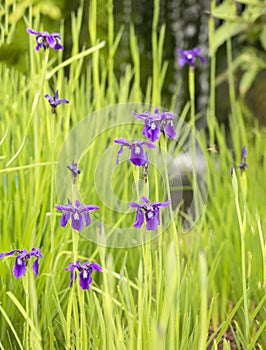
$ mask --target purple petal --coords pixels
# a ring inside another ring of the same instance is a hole
[[[143,129],[142,134],[153,142],[157,141],[160,135],[161,131],[160,126],[158,122],[152,122],[150,123],[145,123],[145,125]]]
[[[102,269],[100,265],[96,263],[91,263],[90,265],[90,269],[91,268],[94,270],[98,270],[96,271],[102,272]]]
[[[116,162],[117,166],[119,163],[119,158],[120,156],[123,152],[123,146],[124,148],[123,144],[119,149],[118,153],[117,154]]]
[[[84,226],[84,219],[83,215],[82,215],[77,212],[75,212],[75,213],[71,215],[72,223],[72,225],[71,225],[73,229],[75,229],[79,231],[81,231]]]
[[[165,133],[170,139],[174,139],[176,135],[176,132],[173,125],[172,121],[170,122],[166,125],[164,129]]]
[[[49,46],[49,48],[54,48],[55,44],[56,46],[56,41],[54,37],[51,35],[46,35],[45,38]]]
[[[156,230],[158,226],[160,223],[159,213],[159,209],[155,207],[153,211],[148,211],[145,213],[146,223],[146,229],[149,230]]]
[[[20,250],[12,250],[12,251],[5,253],[0,253],[0,258],[2,258],[8,256],[14,255],[14,253],[19,252],[17,253],[22,253],[22,251]]]
[[[71,215],[70,211],[64,211],[61,218],[60,223],[61,226],[64,227],[65,227],[69,220]]]
[[[144,219],[144,215],[142,211],[142,209],[137,209],[136,213],[136,217],[135,222],[133,226],[135,228],[139,228],[143,225]]]
[[[80,273],[80,287],[84,290],[88,290],[90,289],[90,285],[92,282],[92,280],[90,272],[86,270],[85,270]]]
[[[83,213],[82,213],[84,220],[86,224],[86,226],[90,225],[91,221],[90,215],[89,212],[85,212]]]
[[[151,203],[151,206],[155,206],[159,208],[164,208],[169,206],[171,202],[171,200],[168,200],[164,202],[155,202]]]
[[[60,98],[62,99],[57,99],[57,105],[60,104],[64,103],[68,104],[69,102],[69,100],[64,98]]]
[[[145,164],[145,153],[141,145],[140,144],[136,144],[132,146],[130,160],[134,165],[138,166],[141,166]]]
[[[26,266],[25,259],[21,259],[19,255],[16,259],[15,264],[13,269],[13,273],[16,278],[20,278],[21,277],[26,273]]]
[[[30,257],[34,257],[41,258],[43,257],[40,249],[36,248],[32,248],[31,252],[30,253]]]
[[[158,226],[158,223],[155,217],[153,218],[148,221],[146,219],[146,229],[149,230],[156,230]]]
[[[141,196],[140,200],[147,204],[151,201],[145,196]]]
[[[81,206],[81,202],[78,200],[76,200],[75,203],[75,205],[77,208]]]
[[[150,149],[155,149],[156,147],[154,144],[146,141],[141,141],[140,140],[139,145],[144,145]]]
[[[135,117],[139,119],[144,120],[150,117],[151,117],[151,113],[146,111],[146,112],[141,113],[139,114],[135,112],[132,112],[132,113],[134,116]]]
[[[124,138],[117,138],[119,139],[114,139],[114,142],[118,144],[122,144],[120,145],[131,147],[132,145],[133,144],[126,139]]]
[[[32,269],[35,275],[38,276],[39,274],[39,259],[36,259],[32,265]]]
[[[129,205],[131,208],[142,208],[142,205],[139,204],[135,202],[130,202]]]
[[[63,46],[58,43],[54,46],[55,51],[56,50],[61,50],[59,49],[64,50],[64,46]]]
[[[247,149],[245,145],[242,149],[242,153],[241,153],[243,161],[244,160],[245,160],[247,156]]]
[[[69,211],[73,212],[73,208],[74,209],[72,205],[66,204],[68,205],[62,205],[58,204],[60,205],[55,205],[55,208],[58,210],[65,211]]]
[[[50,104],[54,104],[55,102],[54,98],[48,94],[47,95],[46,93],[45,98],[47,98]]]
[[[79,207],[79,212],[81,213],[85,211],[91,211],[100,209],[100,207],[95,205],[83,205]]]
[[[30,28],[27,28],[26,30],[29,34],[40,35],[41,35],[41,33],[34,30]]]

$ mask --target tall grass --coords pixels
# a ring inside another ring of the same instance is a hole
[[[152,46],[154,58],[153,75],[148,79],[145,92],[140,88],[141,62],[133,25],[130,31],[130,46],[133,62],[119,79],[114,73],[115,61],[123,28],[114,34],[113,2],[107,1],[108,31],[108,42],[101,41],[97,33],[97,1],[91,0],[90,5],[88,30],[91,46],[80,49],[78,41],[83,8],[83,2],[77,15],[72,14],[73,51],[70,59],[62,62],[62,54],[52,54],[45,68],[42,64],[43,52],[35,52],[32,43],[33,38],[29,37],[29,73],[25,76],[13,69],[0,64],[0,74],[2,86],[0,120],[1,232],[1,251],[24,248],[41,247],[44,258],[40,260],[40,276],[35,278],[28,267],[27,288],[12,275],[13,258],[5,258],[0,260],[0,315],[0,349],[7,349],[187,349],[216,349],[222,339],[225,349],[231,347],[223,335],[231,328],[239,349],[266,349],[266,326],[265,289],[266,283],[265,202],[263,191],[265,184],[266,168],[264,156],[266,130],[253,121],[247,125],[243,117],[244,107],[240,104],[234,91],[231,43],[227,40],[228,74],[231,109],[229,130],[233,149],[228,148],[225,129],[217,124],[214,110],[216,102],[214,96],[215,50],[210,41],[211,79],[211,95],[209,111],[209,125],[212,141],[216,138],[220,153],[207,152],[208,143],[204,131],[198,131],[197,137],[204,150],[209,172],[208,182],[209,188],[207,207],[205,212],[188,233],[184,232],[181,219],[176,215],[175,229],[171,226],[159,236],[144,245],[122,248],[107,247],[105,240],[111,234],[133,224],[133,213],[117,214],[114,199],[100,198],[112,188],[119,199],[127,202],[134,199],[132,167],[124,163],[115,171],[116,148],[105,154],[114,137],[138,138],[142,129],[138,123],[130,124],[132,107],[141,108],[140,102],[159,106],[167,64],[162,60],[164,38],[167,32],[164,26],[157,32],[159,1],[155,0],[152,34]],[[90,291],[81,291],[77,283],[69,289],[69,273],[63,270],[73,258],[71,227],[62,228],[53,205],[66,200],[71,190],[71,174],[66,168],[77,154],[82,173],[78,179],[80,197],[89,203],[98,204],[103,210],[94,216],[108,225],[93,225],[79,237],[78,260],[99,262],[103,268],[103,274],[93,274],[94,281]],[[44,94],[52,94],[58,88],[60,96],[70,99],[70,105],[59,105],[56,116],[52,114]],[[236,168],[232,186],[230,168],[241,160],[241,147],[247,145],[249,167],[242,176]],[[164,194],[158,173],[151,168],[149,176],[150,193],[160,197]],[[87,125],[87,129],[81,127],[75,143],[68,143],[69,136],[78,125]],[[41,19],[31,17],[24,20],[37,30],[42,28]],[[103,182],[97,186],[97,171],[102,174]],[[98,246],[92,237],[99,236],[99,230],[102,238]],[[90,60],[83,73],[82,66],[86,56]],[[102,52],[104,46],[108,52],[107,59]],[[68,79],[64,73],[66,66],[69,70]],[[188,104],[182,114],[188,114]],[[59,28],[63,34],[64,22]],[[25,290],[30,294],[25,299]],[[214,332],[208,337],[211,328]]]

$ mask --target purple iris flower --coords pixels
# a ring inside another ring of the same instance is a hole
[[[76,268],[80,273],[80,286],[83,290],[87,289],[88,290],[90,289],[90,285],[92,281],[91,275],[93,270],[98,270],[96,271],[102,272],[102,268],[98,264],[94,263],[86,262],[82,264],[78,261],[76,261],[76,265],[74,262],[69,263],[69,267],[64,269],[70,271],[70,287],[72,287],[73,281],[77,278],[75,270]]]
[[[164,131],[167,136],[171,139],[174,139],[176,135],[176,132],[174,128],[173,122],[174,116],[172,113],[168,112],[159,112],[159,108],[155,108],[154,110],[154,114],[153,114],[149,112],[144,112],[139,114],[135,112],[133,112],[134,117],[135,117],[139,119],[144,120],[145,124],[143,129],[142,134],[153,142],[157,141],[160,135],[162,129]]]
[[[126,139],[124,138],[118,138],[120,139],[115,139],[114,142],[121,145],[121,146],[118,152],[117,157],[116,164],[119,164],[119,157],[122,153],[123,151],[123,147],[128,147],[131,151],[130,161],[135,165],[138,166],[142,166],[144,165],[146,161],[145,154],[143,147],[143,145],[148,147],[150,149],[155,149],[155,147],[152,143],[145,141],[137,140],[132,143]]]
[[[16,249],[6,253],[0,253],[0,258],[13,255],[17,253],[15,264],[13,268],[13,273],[16,278],[19,278],[23,276],[26,272],[26,267],[30,258],[34,257],[37,259],[33,262],[32,266],[32,270],[37,277],[39,274],[39,259],[42,258],[41,250],[36,248],[31,248],[33,249],[29,252],[25,249],[20,250]]]
[[[247,154],[247,149],[245,145],[242,149],[241,156],[242,156],[242,160],[238,166],[236,167],[240,168],[241,174],[247,167],[248,169],[248,166],[246,162]]]
[[[61,45],[61,38],[59,33],[51,33],[51,34],[45,31],[43,32],[38,32],[30,28],[27,28],[26,31],[30,34],[36,35],[36,42],[37,44],[35,48],[36,51],[39,51],[40,48],[45,48],[43,49],[51,48],[57,50],[61,49],[64,50],[64,46]]]
[[[182,67],[186,64],[189,64],[190,66],[194,66],[196,58],[197,57],[199,57],[204,64],[206,63],[206,59],[201,53],[202,48],[194,48],[190,50],[183,50],[179,48],[177,48],[179,55],[178,61],[181,67]]]
[[[144,202],[144,204],[139,204],[135,202],[130,202],[129,205],[132,208],[136,208],[137,210],[136,215],[136,219],[134,225],[135,228],[139,228],[143,225],[144,221],[144,216],[146,220],[146,229],[149,230],[156,230],[157,227],[160,223],[160,219],[159,210],[160,208],[164,208],[169,206],[171,202],[171,200],[169,200],[165,202],[150,202],[148,198],[144,196],[142,196],[140,200]]]
[[[70,200],[68,200],[68,204],[64,205],[56,205],[55,208],[63,211],[62,217],[60,221],[60,226],[65,227],[71,216],[72,223],[71,225],[73,229],[78,230],[76,231],[81,231],[84,226],[85,223],[87,227],[91,223],[91,219],[89,213],[89,211],[91,211],[99,209],[99,207],[94,205],[81,205],[81,202],[78,200],[75,201],[75,206],[73,206]]]
[[[72,160],[72,164],[71,165],[67,165],[67,168],[72,172],[73,184],[77,183],[76,182],[77,174],[78,176],[81,172],[82,171],[78,168],[78,164],[73,161]]]
[[[52,107],[52,111],[55,115],[56,112],[56,109],[57,105],[64,103],[69,103],[69,100],[64,98],[59,99],[58,96],[58,91],[57,89],[54,97],[53,97],[48,94],[45,95],[45,98],[47,98],[49,102],[51,107]]]

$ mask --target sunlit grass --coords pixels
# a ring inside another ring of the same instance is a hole
[[[116,196],[126,203],[135,199],[132,163],[124,162],[117,168],[115,162],[118,149],[112,142],[115,137],[138,138],[143,127],[129,114],[134,107],[141,108],[140,102],[158,106],[162,98],[161,94],[167,63],[162,61],[163,44],[166,33],[164,27],[157,33],[159,1],[155,1],[152,37],[153,53],[156,58],[151,76],[144,92],[140,87],[141,64],[133,26],[130,32],[130,39],[133,67],[129,65],[120,79],[114,74],[115,56],[119,50],[119,42],[122,32],[114,33],[111,6],[108,12],[108,42],[98,41],[96,1],[91,1],[88,33],[93,46],[79,51],[78,41],[82,11],[72,18],[73,56],[63,63],[61,53],[49,60],[43,80],[42,52],[35,52],[29,37],[29,73],[25,76],[1,63],[0,72],[2,91],[0,98],[0,178],[1,252],[17,249],[40,247],[44,257],[40,261],[40,275],[36,279],[28,268],[30,304],[28,314],[22,281],[14,278],[12,272],[14,258],[5,258],[0,260],[0,349],[27,349],[27,326],[30,345],[32,349],[205,349],[211,343],[214,350],[228,329],[233,331],[239,349],[266,348],[266,311],[265,304],[266,272],[265,203],[264,192],[266,172],[264,153],[266,146],[266,130],[254,121],[246,123],[244,119],[245,107],[238,100],[235,93],[230,38],[226,41],[231,110],[229,132],[232,148],[228,147],[225,129],[217,123],[214,113],[215,101],[212,90],[209,110],[210,136],[216,137],[219,153],[208,151],[205,131],[198,131],[197,137],[204,150],[208,166],[208,198],[206,210],[189,232],[183,233],[182,221],[178,216],[175,220],[177,235],[171,226],[159,236],[144,245],[124,248],[110,248],[86,239],[102,228],[95,224],[79,237],[78,260],[98,262],[103,268],[103,273],[94,273],[91,291],[81,291],[77,283],[69,289],[69,272],[63,270],[73,258],[71,227],[62,228],[59,224],[60,216],[53,206],[61,201],[67,203],[67,192],[71,193],[71,174],[66,168],[76,153],[80,156],[79,163],[82,172],[78,180],[80,195],[87,202],[102,206],[102,211],[94,215],[112,228],[101,232],[103,239],[115,230],[133,225],[135,213],[129,210],[125,215],[111,210],[100,198],[112,188]],[[167,191],[161,187],[162,179],[152,166],[149,175],[150,198],[164,200]],[[53,115],[44,94],[53,94],[57,88],[61,96],[70,100],[70,105],[58,105],[57,114]],[[236,168],[235,177],[231,178],[230,168],[241,161],[241,149],[245,143],[247,147],[249,168],[243,174]],[[72,131],[86,117],[90,118],[75,145],[64,143]],[[97,170],[104,180],[99,186],[102,193],[97,192]],[[177,155],[181,150],[168,141],[168,148]],[[84,57],[89,57],[89,64],[81,76]],[[189,103],[182,112],[183,117],[189,115]],[[69,78],[64,75],[64,67],[69,67]],[[109,53],[106,59],[102,53],[104,46]],[[207,336],[210,329],[214,330],[213,337]],[[224,350],[231,346],[224,340]],[[130,130],[126,122],[132,118]],[[110,205],[115,205],[115,199],[110,199]],[[110,116],[112,127],[106,122]],[[210,86],[214,87],[213,74]],[[105,155],[111,144],[112,150]],[[83,152],[78,154],[79,145]],[[210,48],[211,55],[216,51]]]

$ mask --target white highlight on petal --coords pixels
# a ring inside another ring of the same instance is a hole
[[[18,265],[22,265],[22,260],[21,259],[17,259],[17,263]]]
[[[192,54],[188,54],[187,57],[189,59],[191,59],[193,57]]]
[[[154,216],[153,213],[154,212],[149,211],[147,215],[149,217],[147,218],[152,218]]]
[[[78,212],[75,212],[74,216],[74,220],[79,220],[80,217]]]
[[[154,130],[156,129],[156,124],[157,123],[153,122],[151,124],[151,129]]]
[[[85,280],[88,276],[88,273],[85,269],[83,272],[83,277]]]
[[[141,148],[139,146],[135,146],[134,152],[136,153],[134,154],[140,154]]]

